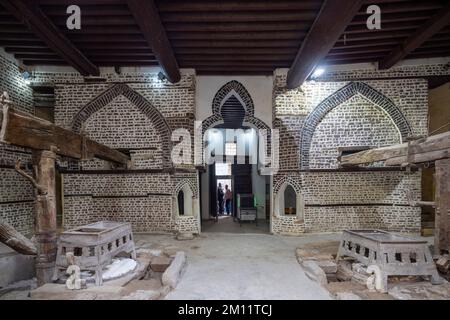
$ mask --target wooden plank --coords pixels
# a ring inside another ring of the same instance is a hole
[[[56,153],[60,155],[76,159],[83,159],[83,154],[126,165],[129,159],[125,154],[100,144],[81,135],[57,126],[48,121],[20,112],[11,108],[4,107],[2,112],[2,124],[0,128],[0,141],[6,143],[29,148],[41,150],[49,150],[54,146],[57,148]],[[85,138],[85,147],[82,145]]]
[[[140,28],[153,53],[159,62],[168,80],[173,83],[180,82],[181,77],[177,61],[161,21],[158,10],[153,0],[127,0],[127,4]]]
[[[437,207],[435,221],[435,245],[436,253],[441,254],[444,252],[448,253],[450,248],[450,223],[449,219],[450,207],[450,159],[436,161],[435,166],[436,170],[435,177],[435,182],[436,186],[435,193],[435,200]]]
[[[381,61],[379,65],[379,69],[389,69],[406,56],[420,46],[434,35],[439,31],[449,24],[450,18],[450,2],[436,14],[425,23],[420,26],[415,33],[414,33],[401,44],[394,49],[385,59]]]
[[[365,164],[381,161],[389,160],[390,165],[404,163],[408,154],[408,152],[413,162],[422,162],[433,161],[440,158],[450,147],[450,132],[446,132],[441,134],[431,136],[424,139],[417,140],[407,143],[373,149],[360,152],[349,155],[342,156],[340,159],[341,165],[346,166]]]
[[[9,247],[13,249],[19,253],[27,255],[36,255],[37,251],[36,247],[33,242],[32,242],[27,238],[21,234],[5,221],[0,221],[0,241]]]
[[[66,62],[77,70],[83,75],[99,75],[99,69],[80,51],[68,39],[52,22],[35,3],[26,2],[22,0],[0,0],[0,4],[13,14],[19,21],[23,21],[47,46],[60,55]]]
[[[361,7],[363,1],[347,0],[327,0],[323,5],[306,38],[303,42],[298,52],[296,57],[289,70],[287,77],[287,87],[291,89],[295,88],[301,85],[313,71],[320,61],[327,55],[353,18]]]

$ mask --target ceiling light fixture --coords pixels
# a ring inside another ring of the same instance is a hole
[[[315,79],[320,77],[325,71],[325,69],[320,67],[318,68],[316,68],[313,73],[311,77],[311,78]]]
[[[158,76],[159,80],[163,81],[167,79],[167,78],[164,73],[160,72],[159,71]]]

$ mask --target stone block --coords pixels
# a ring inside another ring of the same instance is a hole
[[[305,261],[300,265],[304,268],[305,273],[311,280],[315,281],[324,286],[328,283],[327,278],[325,273],[318,265],[315,261]]]
[[[181,277],[181,276],[186,264],[186,254],[181,251],[176,253],[175,257],[171,264],[167,269],[162,276],[162,282],[164,286],[170,286],[171,288],[175,288]]]
[[[337,265],[334,261],[328,260],[318,260],[317,263],[322,270],[327,274],[335,274],[337,271]]]

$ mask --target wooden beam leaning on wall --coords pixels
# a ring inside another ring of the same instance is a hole
[[[325,0],[318,15],[301,46],[291,66],[287,75],[287,88],[293,89],[301,85],[313,71],[321,60],[327,55],[353,18],[360,9],[364,1],[356,0]]]
[[[409,37],[402,43],[390,52],[388,56],[382,60],[379,64],[379,69],[389,69],[406,56],[413,51],[422,45],[426,41],[442,29],[449,24],[450,18],[450,2],[430,19],[423,24]]]
[[[435,161],[441,159],[450,158],[450,132],[446,132],[441,134],[429,136],[429,137],[401,144],[385,147],[377,148],[359,152],[353,154],[342,156],[340,159],[340,165],[345,166],[353,166],[363,164],[368,164],[380,161],[385,161],[385,164],[389,166],[394,166],[403,165],[407,163],[422,163]]]
[[[81,135],[55,125],[50,122],[13,109],[13,108],[4,105],[0,113],[1,126],[0,129],[0,142],[40,150],[51,150],[52,146],[56,147],[55,153],[59,155],[76,159],[84,159],[86,155],[90,158],[97,158],[117,163],[122,165],[126,165],[130,159],[127,155],[96,142]]]
[[[161,21],[158,10],[153,0],[127,0],[127,3],[130,10],[141,30],[153,53],[157,59],[167,78],[172,84],[180,81],[181,77],[177,61]]]
[[[0,4],[6,8],[11,13],[20,21],[27,25],[34,34],[47,44],[47,46],[59,55],[70,65],[78,71],[84,76],[92,75],[96,76],[99,75],[99,69],[79,50],[75,46],[52,22],[42,11],[39,7],[37,3],[23,0],[0,0]]]

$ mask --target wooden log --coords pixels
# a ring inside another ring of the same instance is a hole
[[[295,58],[288,72],[286,82],[287,88],[292,89],[301,85],[314,70],[321,60],[325,58],[328,53],[342,34],[355,15],[360,9],[363,1],[357,0],[329,0],[324,2],[318,14],[316,14],[315,20],[306,37],[303,41]],[[303,20],[301,18],[293,20]]]
[[[138,0],[127,0],[126,2],[133,16],[141,30],[145,38],[152,50],[152,52],[156,57],[164,72],[170,82],[175,83],[180,81],[181,77],[177,61],[160,18],[158,9],[153,0],[142,1]]]
[[[419,163],[430,162],[441,159],[450,158],[450,149],[443,150],[433,151],[423,153],[415,154],[409,156],[403,156],[391,158],[386,160],[385,163],[388,166],[392,166],[403,165],[408,163]]]
[[[21,0],[1,0],[0,2],[2,6],[10,12],[20,21],[27,25],[31,31],[49,47],[68,63],[83,75],[99,75],[99,69],[79,50],[53,22],[52,20],[47,17],[39,6],[33,2]]]
[[[36,211],[35,228],[35,233],[37,245],[36,275],[38,286],[51,282],[54,274],[57,246],[57,238],[56,231],[57,227],[56,216],[56,206],[55,167],[56,154],[52,151],[44,150],[35,150],[32,157],[34,170],[35,179],[38,185],[42,186],[46,192],[37,195],[35,206]]]
[[[436,205],[437,204],[433,201],[410,201],[410,206],[417,207],[428,206],[435,207]]]
[[[448,152],[450,149],[450,132],[446,132],[441,134],[435,135],[422,139],[420,139],[406,143],[363,151],[349,155],[342,156],[339,163],[343,166],[347,166],[363,164],[367,164],[380,161],[385,161],[390,165],[399,165],[406,162],[408,158],[411,163],[415,163],[426,162],[448,157]]]
[[[4,221],[0,221],[0,241],[6,245],[19,253],[26,255],[36,255],[37,251],[36,246],[27,238],[14,229],[11,225]]]
[[[59,155],[77,159],[84,159],[84,156],[94,157],[113,162],[126,165],[130,159],[127,155],[91,140],[69,130],[64,129],[48,121],[28,114],[23,113],[5,105],[4,105],[1,118],[2,119],[0,131],[0,142],[11,144],[18,146],[42,150],[49,150],[53,147],[56,147],[55,152]]]

